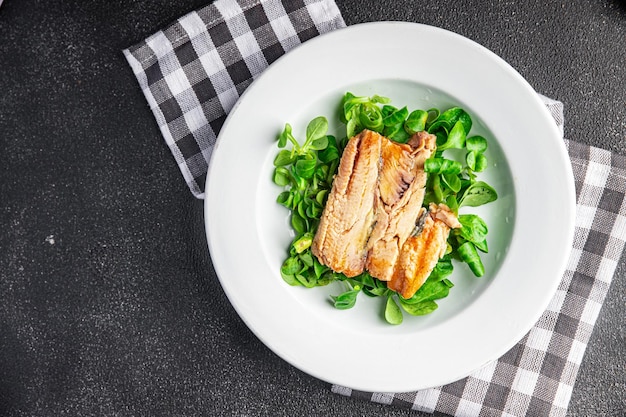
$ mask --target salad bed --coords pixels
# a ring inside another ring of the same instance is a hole
[[[489,166],[485,152],[489,144],[484,137],[470,134],[472,126],[471,116],[462,108],[415,110],[395,107],[388,98],[379,96],[356,96],[348,91],[341,100],[339,117],[345,127],[345,133],[338,138],[328,134],[328,120],[323,116],[316,117],[308,123],[304,142],[294,138],[292,127],[287,123],[278,138],[279,151],[274,160],[273,182],[283,188],[276,200],[290,211],[291,226],[295,234],[280,270],[282,278],[290,285],[311,288],[338,282],[344,288],[330,300],[336,309],[348,309],[354,306],[360,293],[381,299],[381,309],[386,321],[391,324],[401,324],[405,313],[415,316],[430,314],[438,308],[437,300],[447,297],[453,285],[450,279],[456,263],[465,264],[477,278],[483,276],[485,271],[480,254],[489,251],[487,241],[488,227],[484,220],[476,214],[458,214],[460,207],[475,207],[490,203],[497,199],[497,190],[477,177]],[[311,246],[346,142],[364,129],[375,131],[396,142],[406,143],[413,134],[422,130],[437,136],[437,148],[435,154],[425,162],[424,169],[428,176],[423,206],[427,208],[430,203],[444,203],[457,215],[462,227],[450,232],[445,256],[440,259],[426,281],[412,297],[406,299],[366,272],[350,278],[321,264],[311,252]]]

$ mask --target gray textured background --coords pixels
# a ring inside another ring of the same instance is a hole
[[[181,15],[207,3],[203,1],[66,1],[4,0],[0,12],[0,415],[201,415],[240,416],[422,415],[331,394],[328,385],[291,367],[262,345],[239,319],[220,288],[208,256],[203,227],[202,202],[192,198],[120,50],[148,36]],[[347,24],[378,20],[408,20],[442,27],[472,38],[508,61],[541,93],[566,103],[566,137],[626,155],[626,5],[617,1],[444,1],[336,0]],[[573,393],[569,416],[617,416],[626,414],[625,320],[626,268],[623,258],[596,326]]]

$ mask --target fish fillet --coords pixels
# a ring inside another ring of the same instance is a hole
[[[378,168],[383,137],[379,134],[368,130],[364,131],[350,139],[343,153],[333,185],[312,244],[312,251],[321,263],[336,271],[351,277],[361,274],[364,270],[367,252],[367,244],[374,221],[374,198],[378,180]]]
[[[436,147],[436,137],[425,132],[420,132],[413,136],[407,145],[400,145],[388,140],[383,141],[382,152],[382,160],[377,191],[375,225],[368,243],[368,253],[366,263],[366,269],[372,276],[384,281],[389,281],[392,277],[396,263],[402,247],[414,228],[424,199],[427,175],[424,171],[424,161],[431,156]]]
[[[409,237],[402,247],[397,261],[394,267],[393,276],[387,285],[391,289],[399,293],[405,298],[411,298],[424,283],[441,257],[445,255],[449,233],[452,228],[458,228],[462,226],[453,212],[444,204],[438,205],[431,203],[420,232],[416,235]]]
[[[428,212],[422,207],[427,176],[424,170],[424,162],[436,150],[436,136],[423,132],[416,133],[407,144],[396,143],[375,132],[366,130],[350,139],[342,156],[336,177],[312,244],[312,251],[321,263],[349,277],[354,277],[366,271],[379,280],[388,282],[387,287],[399,293],[405,298],[410,298],[423,284],[446,251],[449,232],[453,228],[461,227],[455,214],[444,204],[430,204]],[[419,233],[414,233],[417,223],[422,218]]]

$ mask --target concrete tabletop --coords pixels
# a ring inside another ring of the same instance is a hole
[[[215,276],[204,235],[203,202],[192,197],[158,129],[153,116],[121,51],[181,16],[209,2],[197,0],[65,1],[55,0],[3,0],[0,15],[0,416],[92,415],[319,416],[416,416],[427,415],[331,394],[328,384],[298,371],[271,352],[248,329],[230,305]],[[546,1],[474,1],[336,0],[347,24],[387,19],[420,22],[454,31],[483,45],[510,63],[538,92],[565,103],[565,137],[626,155],[626,5],[616,0]],[[622,257],[584,358],[570,404],[569,416],[626,416],[626,257]]]

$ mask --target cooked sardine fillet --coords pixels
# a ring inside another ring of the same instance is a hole
[[[375,218],[374,207],[375,197],[379,174],[379,164],[383,139],[388,140],[379,134],[365,129],[359,134],[350,139],[344,151],[317,231],[312,244],[312,251],[321,263],[349,277],[357,276],[364,271],[367,252],[367,245]]]
[[[436,147],[436,137],[426,132],[419,132],[405,145],[398,144],[387,139],[383,140],[381,164],[375,206],[375,225],[369,240],[366,268],[371,275],[383,281],[391,280],[401,248],[414,229],[424,198],[427,175],[424,171],[424,161],[431,156]]]
[[[411,236],[406,240],[400,251],[398,259],[395,264],[392,278],[387,287],[401,294],[405,298],[411,298],[424,283],[441,257],[445,255],[450,229],[462,227],[456,216],[444,203],[438,205],[431,203],[423,223],[421,230],[417,235]]]
[[[426,175],[423,169],[425,159],[429,158],[436,146],[436,137],[425,132],[414,135],[407,144],[396,143],[375,132],[365,130],[349,140],[345,149],[312,245],[312,251],[321,263],[349,277],[358,275],[366,270],[374,277],[387,281],[391,280],[400,249],[413,230],[423,201]]]

